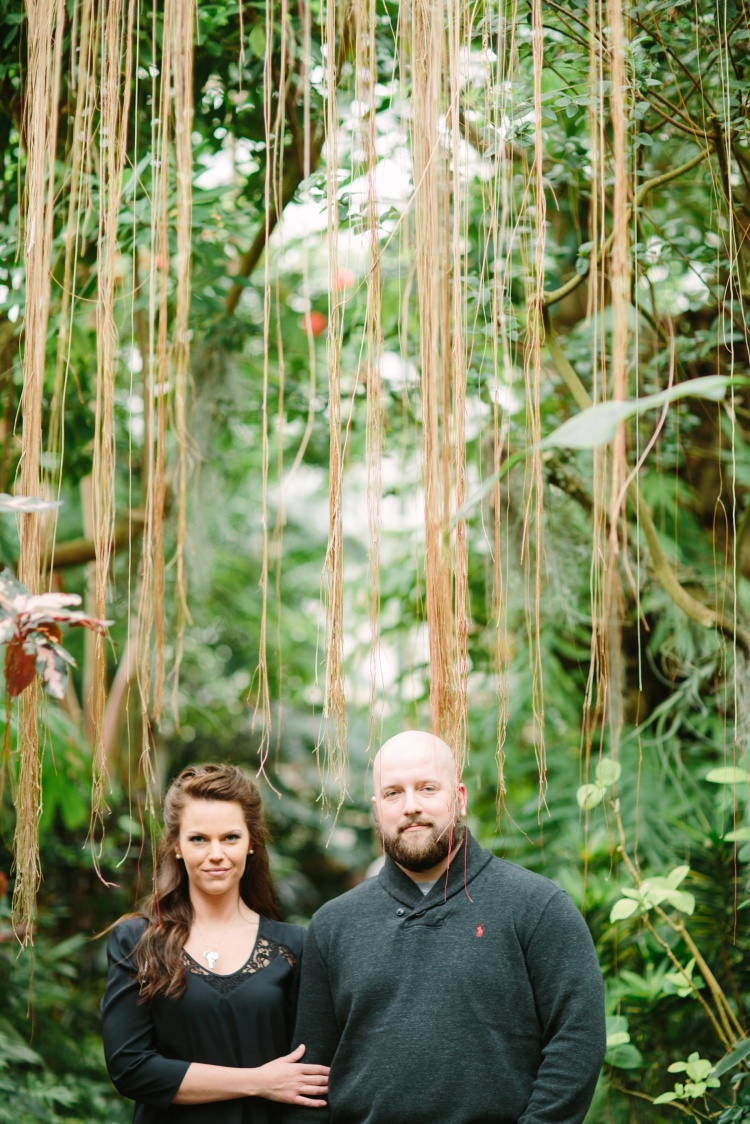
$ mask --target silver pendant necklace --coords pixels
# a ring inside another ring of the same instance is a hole
[[[219,940],[215,942],[214,948],[208,948],[201,953],[211,972],[215,972],[215,965],[219,958],[219,949],[225,938],[227,932],[231,926],[236,922],[233,917],[225,926],[220,936]],[[206,939],[205,934],[194,918],[193,925],[200,936]],[[238,907],[238,915],[244,924],[252,924],[243,917]]]

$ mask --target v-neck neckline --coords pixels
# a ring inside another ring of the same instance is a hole
[[[183,946],[183,954],[189,958],[193,964],[197,965],[202,971],[196,975],[203,975],[204,971],[210,977],[230,978],[245,971],[245,970],[251,962],[257,950],[261,933],[261,929],[264,919],[261,915],[258,915],[258,924],[255,936],[251,950],[246,960],[240,967],[233,971],[228,973],[221,973],[208,968],[198,960]]]

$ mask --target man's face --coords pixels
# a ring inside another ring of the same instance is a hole
[[[462,818],[466,810],[466,791],[463,785],[456,785],[453,759],[447,747],[427,735],[415,734],[411,742],[398,738],[398,746],[384,747],[378,758],[374,775],[376,790],[373,802],[376,823],[380,831],[385,852],[405,870],[415,873],[427,872],[440,865],[463,839],[464,829]]]

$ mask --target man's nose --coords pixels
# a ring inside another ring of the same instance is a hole
[[[421,803],[418,790],[406,788],[404,795],[404,803],[403,812],[407,815],[412,815],[421,811]]]

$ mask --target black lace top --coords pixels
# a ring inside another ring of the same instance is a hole
[[[140,1124],[279,1124],[282,1106],[262,1098],[248,1098],[201,1105],[175,1105],[171,1103],[192,1061],[224,1066],[256,1067],[289,1052],[297,997],[299,969],[304,933],[301,928],[261,918],[256,940],[243,967],[228,975],[213,974],[185,951],[186,989],[180,997],[139,1003],[139,988],[132,954],[146,923],[142,920],[124,921],[113,930],[108,949],[109,975],[101,1007],[106,1061],[113,1081],[120,1092],[136,1102],[133,1121]]]
[[[245,977],[268,967],[276,957],[282,956],[293,969],[298,960],[290,948],[259,935],[250,957],[242,967],[230,974],[218,974],[205,968],[188,953],[184,950],[182,959],[187,971],[202,977],[220,994],[227,995],[244,982]]]

